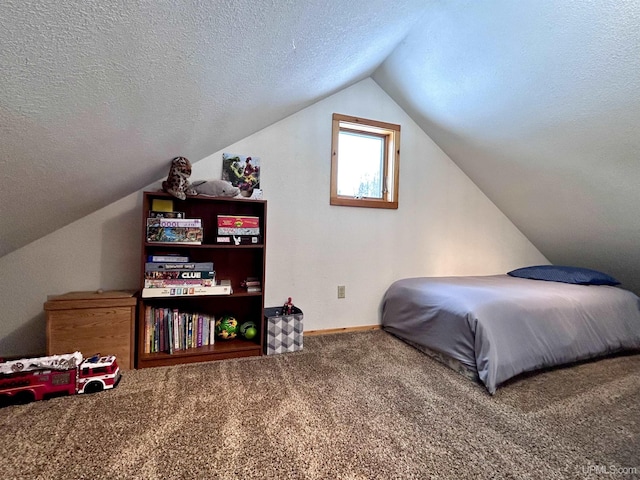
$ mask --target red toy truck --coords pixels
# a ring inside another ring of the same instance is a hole
[[[121,374],[115,356],[111,355],[107,356],[95,355],[85,360],[79,351],[72,354],[57,355],[8,361],[0,363],[0,406],[12,404],[24,404],[33,401],[51,398],[59,396],[98,392],[116,386],[120,380]]]

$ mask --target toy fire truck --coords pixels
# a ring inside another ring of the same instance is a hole
[[[12,404],[24,404],[33,401],[51,398],[59,396],[98,392],[115,387],[121,379],[121,373],[114,355],[103,356],[98,354],[84,360],[81,352],[75,352],[71,354],[49,356],[8,361],[0,363],[0,406]]]

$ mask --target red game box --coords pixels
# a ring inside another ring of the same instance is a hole
[[[259,217],[253,216],[242,216],[222,215],[218,215],[218,235],[259,235],[260,233]]]

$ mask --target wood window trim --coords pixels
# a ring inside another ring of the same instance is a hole
[[[332,119],[332,142],[330,205],[391,209],[398,209],[400,144],[400,125],[357,117],[334,113]],[[383,188],[383,198],[357,198],[350,196],[338,195],[338,151],[339,135],[341,130],[375,135],[385,137],[385,148]]]

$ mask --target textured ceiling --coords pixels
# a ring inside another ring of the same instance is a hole
[[[111,2],[100,0],[3,0],[0,5],[0,219],[0,257],[165,176],[170,158],[180,154],[196,161],[369,75],[385,89],[551,261],[602,269],[619,277],[629,287],[640,292],[640,215],[636,214],[640,201],[640,3],[636,1],[532,0],[432,0],[355,0],[349,1],[301,0],[146,0]]]
[[[564,0],[493,1],[453,1],[434,4],[419,28],[415,28],[372,76],[469,176],[551,262],[597,268],[613,274],[627,286],[640,294],[640,62],[640,2]]]
[[[322,0],[226,0],[222,1],[168,0],[107,1],[101,0],[2,0],[0,7],[0,167],[3,173],[0,194],[0,256],[22,246],[165,176],[171,158],[180,154],[196,161],[349,85],[369,76],[407,33],[428,4],[421,0],[362,0],[329,2]]]

